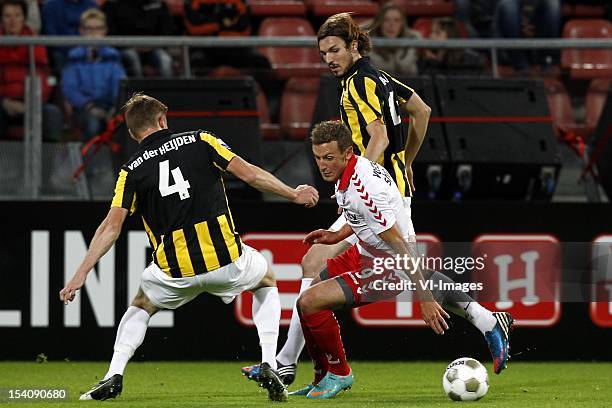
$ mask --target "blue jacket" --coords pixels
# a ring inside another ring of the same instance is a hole
[[[43,20],[43,33],[50,35],[79,35],[79,29],[80,17],[83,12],[91,8],[98,8],[95,0],[46,0],[43,6],[42,14]]]
[[[101,47],[96,49],[98,57],[94,62],[88,58],[88,47],[77,47],[70,50],[67,62],[62,73],[62,92],[70,104],[77,109],[82,109],[87,103],[92,102],[98,106],[107,110],[115,105],[119,90],[120,80],[126,77],[119,51],[111,47]]]

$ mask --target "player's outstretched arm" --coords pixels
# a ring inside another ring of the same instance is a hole
[[[75,273],[73,277],[59,293],[60,300],[67,304],[75,298],[76,293],[84,284],[88,274],[103,255],[107,253],[119,236],[124,222],[128,214],[128,210],[116,207],[112,207],[107,216],[98,227],[88,249],[85,257]]]
[[[444,318],[451,318],[448,314],[434,298],[430,290],[425,287],[425,280],[418,266],[415,271],[407,271],[411,281],[415,283],[415,290],[420,303],[423,319],[428,326],[437,334],[444,334],[444,330],[448,330],[448,325]],[[395,223],[392,227],[378,234],[380,238],[393,248],[396,253],[402,256],[416,257],[418,255],[416,251],[416,245],[406,242]]]
[[[412,164],[422,144],[427,130],[431,108],[414,92],[407,102],[403,106],[404,110],[409,114],[412,119],[409,129],[405,149],[406,175],[410,185],[411,191],[415,191],[412,170]]]
[[[285,184],[273,175],[257,166],[251,164],[247,162],[239,156],[235,156],[231,160],[226,169],[228,171],[248,184],[259,191],[271,193],[281,196],[296,204],[304,205],[307,207],[314,207],[317,203],[319,198],[318,191],[313,187],[306,185],[301,185],[294,189]]]

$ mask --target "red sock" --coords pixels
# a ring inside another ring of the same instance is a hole
[[[328,370],[328,362],[326,357],[317,346],[313,336],[311,332],[304,321],[300,316],[302,330],[304,335],[306,347],[311,358],[313,362],[314,370],[314,379],[313,384],[317,385],[320,381],[326,374]]]
[[[323,311],[301,316],[302,327],[306,327],[320,352],[327,360],[328,364],[328,370],[336,375],[345,376],[350,373],[350,368],[347,362],[343,345],[341,338],[339,325],[334,315],[331,310],[323,310]]]

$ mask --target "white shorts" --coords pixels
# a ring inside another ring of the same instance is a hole
[[[411,237],[416,235],[413,225],[411,217],[411,197],[404,197],[404,208],[406,212],[408,218],[408,222],[409,234]],[[332,225],[329,229],[332,231],[337,231],[342,228],[342,226],[346,224],[346,219],[342,214]],[[358,239],[356,235],[352,233],[352,235],[345,239],[344,241],[348,242],[351,246],[357,243]]]
[[[240,257],[234,262],[209,272],[190,277],[180,278],[173,278],[164,273],[156,264],[152,263],[144,270],[141,282],[141,288],[153,305],[161,309],[175,309],[192,300],[200,294],[204,292],[220,297],[224,303],[228,304],[232,302],[236,296],[244,291],[249,290],[257,286],[267,273],[268,265],[264,257],[255,249],[243,244],[243,251]]]

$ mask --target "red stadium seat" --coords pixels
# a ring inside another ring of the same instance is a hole
[[[260,16],[264,17],[277,16],[302,16],[306,14],[306,6],[302,0],[250,0],[249,4],[253,16]]]
[[[576,123],[574,119],[574,114],[569,97],[563,84],[559,81],[555,79],[547,79],[545,83],[548,104],[554,127],[558,136],[570,130],[576,129]]]
[[[277,140],[281,138],[281,134],[280,125],[277,123],[272,123],[270,117],[269,112],[269,108],[266,96],[264,92],[259,88],[256,96],[256,100],[257,106],[260,122],[260,130],[261,136],[263,140]]]
[[[612,50],[608,49],[590,49],[586,50],[566,49],[562,51],[561,64],[562,68],[569,70],[571,78],[591,79],[594,78],[612,78]],[[563,31],[563,38],[612,38],[612,23],[605,20],[597,20],[578,19],[568,21],[565,25]]]
[[[263,140],[273,140],[280,139],[281,133],[279,124],[271,123],[266,95],[265,94],[258,83],[256,83],[256,101],[258,114],[260,122],[260,133]],[[237,69],[229,66],[222,65],[210,72],[208,76],[216,78],[244,78],[246,75]]]
[[[319,78],[290,78],[287,83],[284,90],[281,101],[280,124],[282,132],[286,134],[291,140],[303,140],[307,138],[311,125],[313,115],[318,95],[320,82]]]
[[[319,55],[314,45],[310,47],[297,47],[293,48],[283,47],[272,47],[260,48],[260,52],[268,58],[277,76],[284,79],[294,76],[315,76],[327,70],[326,66],[322,64]],[[262,21],[257,35],[262,36],[280,37],[285,36],[314,36],[315,34],[311,25],[307,20],[300,18],[267,18]]]
[[[589,133],[597,127],[602,111],[608,96],[610,85],[610,80],[606,79],[595,79],[591,81],[586,97],[585,108],[585,120],[586,126],[589,131]]]
[[[17,125],[12,125],[7,128],[2,138],[8,140],[24,140],[24,132],[25,128],[23,126]]]
[[[321,17],[327,17],[339,13],[346,12],[350,12],[357,16],[374,16],[378,12],[379,4],[369,0],[307,0],[308,9],[313,13],[314,16]]]
[[[397,0],[396,2],[402,9],[407,16],[425,16],[429,17],[434,16],[451,16],[454,12],[454,4],[452,0]]]
[[[165,0],[166,3],[168,8],[171,15],[175,16],[184,17],[185,13],[184,6],[184,0]]]
[[[586,18],[584,17],[599,18],[605,16],[605,11],[604,6],[595,5],[579,4],[563,4],[562,9],[562,14],[564,17],[577,18]]]
[[[433,19],[431,18],[423,17],[419,17],[413,24],[412,29],[419,32],[422,36],[424,38],[429,38],[431,33]]]

